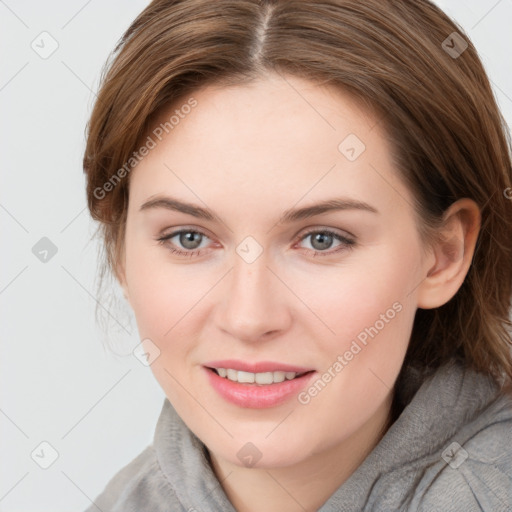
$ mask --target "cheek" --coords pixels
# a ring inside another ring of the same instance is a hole
[[[186,302],[187,289],[183,287],[179,279],[179,273],[171,274],[171,265],[167,264],[161,258],[163,250],[144,240],[139,240],[134,236],[127,234],[126,245],[126,276],[131,306],[136,318],[141,338],[149,338],[158,344],[164,339],[165,335],[177,321],[176,317],[181,309],[180,304]]]
[[[363,343],[378,334],[382,334],[381,338],[387,337],[384,333],[402,329],[401,317],[414,315],[413,297],[410,293],[414,288],[418,279],[416,269],[417,261],[412,250],[406,257],[400,247],[388,245],[379,250],[368,251],[367,255],[354,254],[351,264],[314,275],[305,275],[294,281],[298,284],[294,290],[315,314],[308,315],[317,325],[319,318],[326,328],[322,329],[326,335],[319,337],[337,350],[347,350],[352,340],[358,339]]]
[[[146,241],[127,238],[126,272],[130,301],[136,320],[140,339],[149,338],[159,349],[162,356],[152,365],[153,369],[164,362],[169,366],[169,361],[175,362],[183,359],[192,348],[196,338],[195,333],[201,326],[204,305],[203,299],[214,286],[219,277],[206,269],[200,274],[195,264],[176,264],[171,261],[164,248],[154,246]]]
[[[346,264],[340,264],[338,268],[319,265],[313,272],[309,266],[307,272],[292,266],[280,270],[285,282],[294,283],[293,292],[307,309],[299,303],[296,312],[298,321],[305,330],[311,330],[312,339],[322,339],[326,350],[347,350],[354,339],[359,339],[362,343],[373,338],[376,329],[382,334],[392,331],[400,323],[397,302],[405,308],[408,293],[413,289],[415,280],[414,267],[417,263],[414,250],[405,251],[402,244],[395,237],[394,242],[348,256]],[[155,343],[167,347],[171,338],[176,338],[197,314],[203,315],[201,301],[216,284],[222,273],[209,268],[191,263],[175,264],[164,248],[142,239],[134,233],[128,232],[126,240],[126,275],[129,287],[130,301],[136,317],[141,337],[154,338]],[[290,307],[298,302],[290,295]],[[318,329],[322,329],[326,333],[320,337]],[[285,290],[281,299],[287,301]]]
[[[360,408],[370,408],[381,400],[391,388],[401,367],[409,342],[416,310],[415,294],[410,293],[418,282],[417,263],[413,250],[406,256],[398,247],[380,253],[380,258],[374,260],[350,278],[350,283],[347,287],[348,291],[327,299],[325,305],[332,323],[331,327],[338,335],[330,337],[332,341],[327,349],[331,355],[326,364],[326,369],[337,366],[330,371],[336,374],[335,382],[331,389],[331,398],[342,396],[346,403],[347,408],[365,414]],[[332,302],[337,300],[337,307],[333,309]]]

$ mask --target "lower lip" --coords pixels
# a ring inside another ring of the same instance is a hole
[[[241,407],[259,409],[277,406],[282,404],[298,394],[306,386],[316,372],[311,372],[297,378],[267,385],[247,384],[235,382],[220,376],[214,371],[204,367],[212,387],[227,401]]]

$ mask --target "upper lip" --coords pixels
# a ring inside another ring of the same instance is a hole
[[[253,373],[259,373],[279,371],[301,373],[312,371],[314,369],[283,363],[270,361],[252,362],[244,362],[244,361],[229,359],[231,360],[218,360],[205,363],[204,366],[211,368],[220,368],[231,369]]]

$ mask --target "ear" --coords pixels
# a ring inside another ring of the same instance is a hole
[[[425,271],[426,276],[418,288],[418,308],[429,309],[438,307],[448,302],[457,292],[464,281],[471,264],[481,224],[481,214],[478,206],[472,199],[464,198],[455,202],[448,208],[443,216],[444,222],[439,235],[439,240],[432,249],[433,256],[429,261]]]

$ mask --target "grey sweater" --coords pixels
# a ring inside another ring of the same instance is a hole
[[[512,399],[499,393],[491,378],[467,369],[459,363],[453,362],[426,376],[411,368],[405,368],[397,392],[405,408],[377,445],[352,475],[336,491],[319,510],[323,512],[364,511],[413,511],[512,512]],[[85,512],[205,512],[212,511],[235,512],[211,468],[206,447],[186,426],[176,413],[169,401],[165,399],[152,444],[113,477],[103,492]]]

